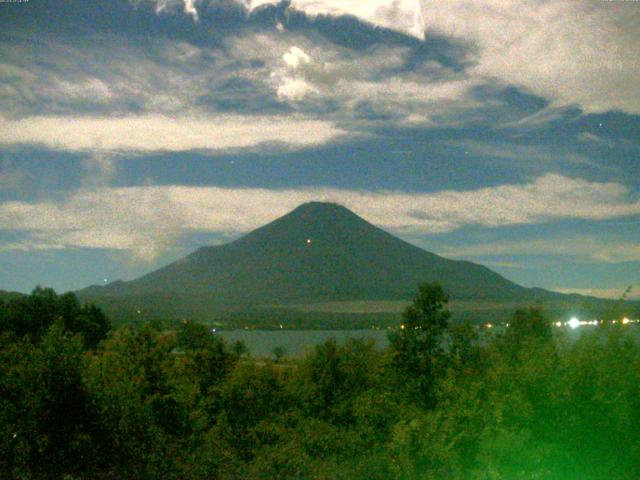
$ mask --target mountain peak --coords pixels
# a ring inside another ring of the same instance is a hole
[[[312,201],[310,202],[304,203],[299,206],[290,212],[290,214],[321,215],[327,215],[346,214],[355,216],[356,214],[344,206],[337,203],[318,201]]]
[[[278,245],[285,250],[292,248],[298,245],[307,245],[309,240],[313,241],[323,239],[327,242],[338,242],[353,241],[355,237],[365,237],[375,231],[374,235],[378,235],[381,231],[353,212],[341,205],[334,203],[314,201],[302,204],[287,214],[249,233],[234,243],[238,245],[251,245],[256,249],[258,244],[269,245],[274,248]]]

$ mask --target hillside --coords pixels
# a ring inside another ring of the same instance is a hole
[[[16,298],[18,298],[24,295],[18,292],[9,292],[11,291],[0,290],[0,301],[7,302]]]

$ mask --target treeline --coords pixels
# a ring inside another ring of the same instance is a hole
[[[98,308],[79,305],[73,294],[58,296],[52,290],[37,289],[33,294],[0,305],[0,478],[39,479],[357,479],[635,479],[640,469],[640,348],[630,337],[626,326],[602,327],[582,335],[576,343],[553,337],[549,323],[537,309],[518,310],[505,334],[480,339],[475,328],[451,325],[446,296],[436,283],[422,286],[384,352],[365,340],[351,340],[342,346],[329,340],[304,358],[257,361],[246,356],[241,344],[228,345],[203,325],[185,322],[170,330],[158,325],[123,326],[114,331]]]

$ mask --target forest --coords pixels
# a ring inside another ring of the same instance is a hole
[[[515,310],[508,329],[501,333],[480,332],[475,326],[451,322],[447,295],[437,283],[422,285],[397,328],[389,332],[390,345],[383,350],[364,340],[328,341],[303,357],[290,358],[278,351],[277,360],[253,358],[240,343],[228,344],[205,325],[187,321],[131,324],[114,329],[100,308],[80,304],[74,294],[57,295],[53,290],[38,288],[30,295],[0,302],[0,477],[10,479],[447,479],[495,480],[534,479],[634,479],[640,470],[640,348],[632,331],[637,325],[605,325],[587,330],[575,342],[552,328],[543,311],[532,307]]]

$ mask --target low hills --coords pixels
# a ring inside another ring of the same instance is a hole
[[[19,298],[24,295],[18,292],[14,292],[10,291],[0,290],[0,301],[4,302],[8,302],[15,299]]]

